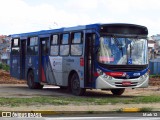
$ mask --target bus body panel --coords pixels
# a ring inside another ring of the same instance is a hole
[[[64,86],[68,86],[68,80],[69,80],[68,78],[71,71],[76,71],[79,76],[80,80],[80,85],[83,89],[84,85],[84,76],[83,71],[84,67],[81,67],[80,64],[80,57],[75,57],[77,58],[69,56],[67,57],[59,57],[61,56],[57,57],[51,56],[49,58],[51,63],[53,74],[54,77],[53,77],[56,81],[56,85]]]
[[[52,65],[51,67],[52,64],[49,56],[47,56],[44,61],[43,64],[44,62],[43,69],[43,76],[45,77],[46,81],[46,83],[51,84],[52,84],[56,85],[56,81],[55,76],[53,72]],[[43,82],[42,80],[41,82]],[[42,59],[42,61],[43,61],[43,60]]]
[[[10,64],[11,64],[10,71],[11,76],[16,77],[14,78],[20,79],[20,56],[18,55],[11,55]]]
[[[73,56],[69,56],[71,57],[67,57],[65,58],[65,62],[63,64],[63,69],[64,67],[67,73],[67,75],[66,73],[67,77],[66,75],[67,79],[71,71],[76,71],[77,75],[78,74],[80,82],[80,87],[83,88],[84,88],[84,66],[81,66],[80,63],[80,59],[83,57],[79,56],[74,56],[76,57]]]
[[[51,65],[51,69],[52,71],[49,73],[54,75],[53,76],[52,80],[56,81],[54,82],[56,83],[52,83],[58,85],[62,85],[62,79],[63,81],[62,74],[62,57],[55,57],[49,56],[50,63]]]
[[[40,82],[38,78],[38,64],[39,66],[38,60],[38,56],[28,55],[26,57],[26,65],[25,69],[26,67],[26,72],[25,77],[26,75],[26,79],[27,81],[27,77],[29,70],[32,70],[34,74],[34,81],[39,83]]]

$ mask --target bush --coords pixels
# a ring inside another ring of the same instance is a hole
[[[4,68],[3,67],[2,63],[0,63],[0,69]]]
[[[5,64],[4,63],[2,69],[6,71],[9,71],[10,67],[9,69],[9,65]]]
[[[9,65],[0,63],[0,69],[2,69],[6,71],[9,71],[10,68]]]

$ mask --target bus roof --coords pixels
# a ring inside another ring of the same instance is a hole
[[[38,31],[34,32],[23,33],[17,34],[13,34],[9,36],[16,38],[17,37],[23,37],[34,36],[46,34],[51,34],[60,32],[64,32],[77,30],[81,30],[95,28],[101,25],[99,24],[91,24],[89,25],[81,25],[73,27],[66,27],[57,29],[45,30]]]
[[[33,32],[24,33],[16,34],[8,35],[13,38],[26,37],[36,36],[41,35],[48,34],[52,34],[60,32],[74,31],[78,30],[91,29],[100,29],[100,26],[113,26],[111,25],[116,26],[117,24],[117,26],[121,25],[122,26],[133,26],[141,28],[143,28],[148,29],[144,26],[134,24],[122,23],[116,23],[104,24],[100,24],[99,23],[95,24],[81,25],[78,26],[70,27],[59,28],[59,29],[44,30]]]

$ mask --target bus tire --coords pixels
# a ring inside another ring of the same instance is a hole
[[[125,89],[126,88],[122,88],[118,89],[111,89],[112,94],[115,95],[122,95],[124,93]]]
[[[27,77],[27,84],[30,89],[42,89],[43,87],[44,86],[39,83],[35,82],[34,81],[34,74],[32,70],[30,70]]]
[[[85,93],[85,89],[84,88],[80,88],[80,81],[78,76],[77,73],[73,73],[72,77],[71,78],[71,88],[72,94],[76,95],[77,96],[81,96]]]
[[[64,90],[68,88],[65,86],[60,86],[60,89]]]
[[[35,89],[43,89],[43,87],[44,85],[39,84],[41,83],[35,83],[37,84],[37,88]]]

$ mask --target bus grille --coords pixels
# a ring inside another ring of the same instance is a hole
[[[132,77],[128,78],[124,77],[115,77],[113,78],[120,79],[136,79],[140,77],[141,76],[135,76],[137,77]]]
[[[121,83],[123,82],[115,82],[115,86],[120,87],[132,87],[137,86],[138,82],[132,82],[131,85],[126,86]]]

